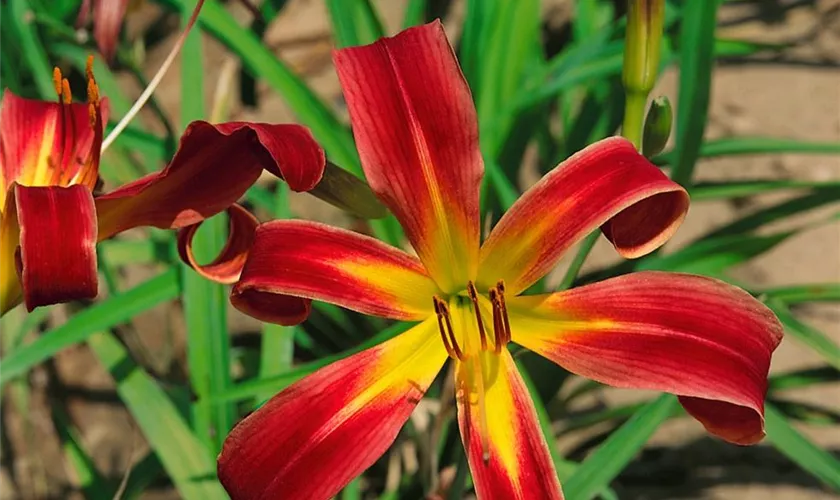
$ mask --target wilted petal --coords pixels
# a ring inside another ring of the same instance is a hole
[[[219,479],[234,500],[277,498],[327,500],[376,461],[392,444],[402,426],[435,377],[446,357],[434,320],[429,320],[387,342],[327,366],[284,390],[236,426],[226,440],[218,460]]]
[[[314,222],[295,220],[278,220],[263,224],[257,229],[255,241],[239,281],[232,291],[231,301],[240,310],[259,319],[286,324],[295,324],[305,319],[307,310],[298,305],[305,299],[316,299],[336,304],[362,313],[404,320],[420,320],[434,314],[432,297],[439,292],[434,282],[417,259],[377,240],[360,234]]]
[[[482,247],[478,282],[488,288],[503,278],[512,295],[521,292],[551,270],[566,250],[599,225],[621,255],[632,258],[646,254],[663,244],[676,230],[682,221],[688,208],[688,196],[684,189],[670,180],[657,168],[635,150],[631,143],[621,138],[610,138],[591,145],[560,164],[524,194],[502,218]]]
[[[20,247],[17,266],[25,304],[29,312],[36,307],[78,299],[94,298],[97,294],[97,272],[96,251],[97,231],[93,198],[89,189],[80,185],[65,187],[28,187],[16,185],[14,191],[18,224],[20,228]]]
[[[348,106],[354,134],[366,176],[372,188],[400,221],[411,243],[435,280],[447,292],[459,291],[475,274],[479,241],[479,187],[484,170],[478,144],[477,120],[469,90],[439,20],[426,25],[408,29],[391,38],[383,38],[371,45],[340,50],[334,53],[335,63]]]
[[[457,364],[457,388],[458,420],[478,499],[559,499],[563,498],[549,451],[540,427],[530,395],[507,349],[502,349],[500,356],[488,350]],[[483,423],[480,405],[483,401],[487,413]],[[481,444],[486,438],[486,445]]]
[[[764,436],[763,407],[771,355],[781,340],[782,328],[770,310],[742,290],[714,279],[684,274],[657,272],[639,272],[555,294],[516,297],[508,300],[513,340],[577,374],[614,386],[657,390],[678,394],[687,411],[704,424],[708,431],[728,441],[739,444],[753,444]]]
[[[94,0],[93,13],[93,34],[100,51],[108,62],[113,61],[115,56],[120,33],[129,2],[129,0]]]
[[[259,222],[253,215],[240,205],[235,204],[226,210],[229,218],[229,230],[227,242],[219,254],[210,264],[202,265],[195,260],[192,249],[192,241],[201,223],[195,224],[182,229],[178,233],[178,248],[181,259],[203,277],[215,282],[227,284],[235,283],[239,278],[243,266],[254,241],[254,234]]]
[[[213,125],[201,120],[190,124],[181,139],[179,147],[172,161],[163,171],[149,175],[95,199],[100,220],[100,239],[105,239],[119,232],[138,226],[152,226],[162,228],[180,228],[194,224],[229,207],[255,182],[263,168],[286,179],[292,189],[307,189],[319,181],[324,169],[324,154],[307,129],[297,125],[274,125],[251,123],[232,123]]]

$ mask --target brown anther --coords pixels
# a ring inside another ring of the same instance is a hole
[[[511,341],[511,332],[508,313],[507,313],[505,300],[504,295],[505,289],[504,280],[499,280],[496,287],[499,293],[500,312],[504,322],[505,340],[505,344]]]
[[[435,296],[433,302],[438,321],[439,329],[447,353],[454,359],[463,360],[464,356],[456,340],[452,326],[450,313],[447,304],[442,300]]]
[[[473,282],[469,280],[467,287],[468,294],[473,306],[479,331],[481,348],[483,350],[487,350],[487,343],[486,334],[480,312],[478,300],[478,294]]]
[[[61,101],[62,95],[62,73],[58,67],[54,67],[53,72],[53,83],[56,94]]]
[[[500,354],[501,350],[506,335],[504,331],[504,324],[501,315],[501,309],[499,301],[499,294],[496,288],[491,288],[489,291],[489,297],[493,307],[493,320],[494,342],[494,349],[495,353]]]

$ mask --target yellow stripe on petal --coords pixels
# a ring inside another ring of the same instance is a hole
[[[456,376],[459,427],[464,443],[477,494],[481,499],[563,499],[552,460],[537,420],[536,412],[526,387],[508,351],[504,348],[500,354],[490,351],[484,351],[458,362]]]

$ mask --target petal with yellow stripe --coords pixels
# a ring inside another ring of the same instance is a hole
[[[468,87],[440,22],[436,21],[426,25],[410,28],[393,37],[386,37],[370,45],[339,50],[334,53],[334,60],[347,104],[362,165],[372,189],[397,217],[413,247],[439,286],[446,292],[456,292],[474,278],[478,261],[479,233],[479,189],[483,171],[483,161],[479,150],[476,114]]]
[[[447,356],[439,338],[436,321],[428,320],[391,340],[323,368],[286,389],[238,424],[228,436],[218,460],[219,478],[234,500],[275,498],[328,499],[375,462],[393,443],[400,429],[437,374]]]
[[[638,272],[555,294],[515,297],[507,301],[513,341],[554,361],[571,372],[614,386],[664,391],[679,395],[684,408],[703,424],[709,432],[735,444],[753,444],[764,437],[763,410],[771,355],[781,340],[782,328],[775,316],[762,304],[743,290],[714,279],[686,274],[658,272]]]
[[[483,351],[458,362],[456,372],[456,395],[458,407],[458,421],[477,495],[480,499],[559,499],[563,498],[549,451],[537,419],[537,415],[528,391],[509,352],[503,348],[500,354],[489,351]]]

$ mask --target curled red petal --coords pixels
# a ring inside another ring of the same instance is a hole
[[[97,210],[100,218],[100,238],[104,239],[124,230],[140,226],[152,226],[162,228],[181,228],[197,223],[229,207],[255,182],[264,168],[276,174],[288,175],[296,189],[302,189],[319,180],[324,168],[324,152],[304,127],[289,124],[274,125],[254,123],[232,123],[213,125],[203,121],[197,121],[190,124],[181,139],[178,150],[169,165],[163,170],[123,186],[96,199]]]
[[[300,316],[306,311],[296,304],[294,297],[323,300],[367,314],[402,320],[420,320],[434,314],[432,297],[440,292],[418,259],[368,236],[314,222],[298,220],[277,220],[259,226],[253,246],[240,279],[232,291],[231,301],[237,308],[259,319],[286,324],[294,324],[306,318]],[[291,310],[292,314],[284,317]]]
[[[524,290],[552,269],[568,248],[599,226],[624,257],[638,257],[662,245],[679,227],[688,208],[688,195],[682,187],[668,179],[660,170],[646,159],[625,139],[615,137],[598,142],[577,153],[559,165],[523,195],[500,220],[481,249],[481,260],[478,282],[488,287],[503,279],[513,295]]]
[[[315,500],[327,500],[376,461],[392,444],[402,426],[435,377],[447,356],[437,334],[437,321],[429,320],[384,343],[327,366],[287,388],[237,425],[228,436],[218,459],[218,476],[233,500],[285,498]]]
[[[677,394],[688,412],[694,416],[713,434],[736,444],[752,444],[764,437],[763,406],[771,357],[782,338],[782,327],[771,311],[743,290],[711,278],[677,273],[639,272],[555,294],[516,297],[508,300],[513,340],[578,374],[613,386],[649,389]]]
[[[403,226],[407,237],[432,276],[445,291],[458,292],[475,274],[478,257],[479,233],[479,189],[483,171],[483,163],[479,148],[477,119],[470,92],[440,22],[436,21],[425,25],[408,29],[393,37],[381,39],[370,45],[339,50],[334,53],[334,60],[347,104],[362,165],[372,189],[391,210]]]
[[[86,187],[79,185],[67,187],[28,187],[16,185],[14,190],[17,218],[20,229],[20,244],[17,262],[18,272],[26,307],[30,311],[36,307],[79,299],[90,299],[97,295],[97,274],[96,251],[97,231],[96,218],[92,194]]]
[[[188,226],[179,230],[177,238],[178,242],[178,249],[181,259],[203,277],[219,283],[230,284],[235,283],[238,279],[254,240],[254,234],[259,222],[253,215],[240,205],[234,204],[227,209],[229,220],[229,229],[228,240],[218,256],[210,264],[202,265],[195,260],[192,249],[192,240],[201,223]]]

